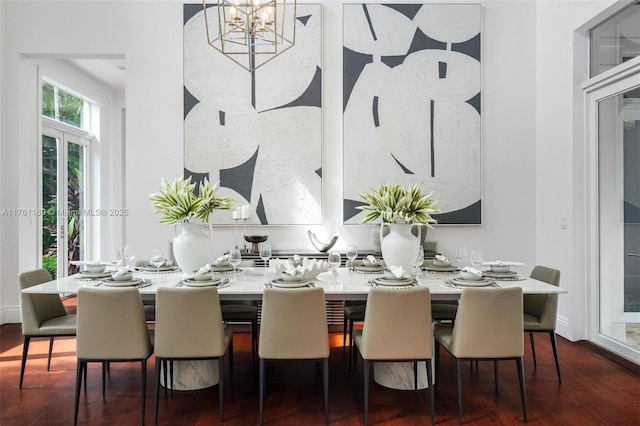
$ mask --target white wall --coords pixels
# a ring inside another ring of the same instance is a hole
[[[566,200],[572,192],[567,183],[570,166],[571,64],[571,46],[563,42],[580,22],[581,18],[566,19],[574,13],[589,18],[588,11],[602,8],[601,3],[537,4],[533,1],[484,1],[483,5],[482,74],[483,224],[479,226],[441,226],[430,232],[428,239],[438,241],[440,251],[452,257],[456,245],[465,244],[472,248],[482,248],[487,259],[519,260],[528,264],[522,272],[528,274],[534,264],[546,262],[562,269],[568,265],[569,241],[560,235],[557,217],[569,214]],[[158,225],[145,196],[158,189],[160,177],[172,177],[182,173],[182,3],[170,1],[154,2],[4,2],[0,3],[2,40],[9,40],[2,50],[2,116],[7,126],[2,128],[2,170],[5,176],[15,176],[20,169],[33,174],[36,166],[30,158],[21,158],[17,144],[34,144],[17,125],[20,113],[12,105],[30,105],[30,100],[22,99],[18,89],[20,53],[57,54],[125,54],[127,67],[126,88],[127,131],[126,162],[127,189],[126,206],[130,212],[126,220],[128,242],[135,243],[140,257],[155,247],[167,247],[172,237],[172,228]],[[340,235],[338,249],[352,242],[364,249],[371,249],[370,226],[342,226],[342,1],[324,1],[323,6],[323,49],[324,225],[315,227],[269,227],[258,231],[267,234],[274,249],[311,250],[305,232],[310,228],[321,236]],[[2,218],[0,230],[2,249],[0,272],[1,309],[5,312],[18,305],[17,273],[35,264],[36,256],[24,242],[19,255],[12,249],[20,237],[17,231],[18,219]],[[216,246],[221,252],[234,243],[233,227],[215,227]],[[16,188],[2,179],[2,206],[20,206]],[[80,25],[78,33],[66,29],[72,25],[61,25],[61,32],[40,33],[50,18]],[[540,33],[548,19],[555,24],[553,31],[562,36],[560,47],[553,38]],[[539,115],[552,117],[554,125],[550,128],[538,119]],[[561,158],[549,157],[547,152],[562,151]],[[2,321],[15,320],[15,316],[2,315]],[[554,66],[554,56],[559,56],[561,67]],[[24,187],[19,190],[27,193],[34,188]],[[563,14],[554,17],[554,8]],[[548,93],[547,86],[559,89]],[[546,21],[536,21],[536,13]],[[566,313],[569,323],[571,312]]]

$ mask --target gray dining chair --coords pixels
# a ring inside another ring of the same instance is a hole
[[[144,309],[138,289],[134,287],[125,288],[78,288],[77,305],[78,326],[77,331],[77,363],[74,411],[74,425],[77,424],[81,383],[84,375],[86,387],[87,364],[93,362],[102,362],[102,391],[105,396],[105,377],[108,362],[141,362],[141,424],[145,422],[146,380],[147,361],[153,351],[153,331],[147,328]]]
[[[328,359],[330,352],[325,296],[322,287],[289,289],[269,288],[264,289],[263,298],[259,347],[259,423],[263,424],[263,410],[266,379],[266,360],[317,360],[322,361],[325,414],[325,424],[329,419],[328,410]]]
[[[417,391],[417,363],[425,361],[428,381],[431,423],[435,423],[434,408],[434,388],[432,383],[433,332],[431,312],[431,299],[429,287],[417,287],[404,289],[372,288],[368,295],[363,329],[354,331],[353,339],[364,361],[364,404],[365,426],[369,423],[369,381],[370,364],[377,362],[413,362],[414,386]],[[353,356],[354,371],[357,371],[357,354],[354,349]]]
[[[498,393],[498,361],[507,360],[515,360],[517,368],[524,421],[527,422],[527,411],[523,362],[524,347],[522,330],[523,324],[523,293],[521,287],[499,288],[463,288],[454,328],[436,328],[435,333],[436,387],[438,382],[439,348],[443,347],[455,358],[457,383],[459,424],[462,424],[462,387],[461,360],[494,360],[495,393]]]
[[[561,377],[557,347],[556,332],[556,325],[558,298],[558,294],[526,294],[523,296],[524,310],[524,331],[528,332],[531,346],[534,365],[537,367],[534,339],[534,333],[540,332],[549,334],[554,356],[557,374],[559,382],[561,382]],[[559,286],[561,274],[559,270],[539,265],[532,270],[530,277],[537,280],[542,281],[555,286]]]
[[[19,388],[22,388],[29,345],[32,338],[49,337],[49,348],[47,362],[47,372],[50,368],[54,338],[66,336],[76,336],[76,328],[77,320],[76,315],[68,314],[58,294],[31,294],[20,292],[22,332],[24,339],[19,384]],[[52,280],[51,276],[46,269],[38,269],[18,274],[20,291]]]
[[[202,288],[158,288],[156,300],[156,316],[154,350],[156,362],[155,371],[154,423],[158,422],[158,405],[161,365],[164,366],[165,390],[174,378],[166,381],[167,361],[218,360],[220,421],[224,421],[224,356],[228,351],[230,370],[230,386],[233,390],[233,331],[223,323],[218,292],[215,287],[204,287]]]

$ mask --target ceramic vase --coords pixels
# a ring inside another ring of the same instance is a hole
[[[192,273],[208,263],[210,240],[209,236],[204,233],[205,229],[201,224],[182,223],[178,225],[179,234],[174,238],[173,245],[174,256],[177,264],[184,273]]]
[[[419,248],[421,240],[421,224],[403,224],[383,223],[380,228],[380,236],[382,256],[387,267],[392,266],[402,266],[406,272],[411,272],[413,267],[412,262],[415,250]],[[417,236],[411,232],[414,228],[418,229]]]

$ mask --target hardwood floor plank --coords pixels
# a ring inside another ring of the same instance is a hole
[[[528,344],[526,344],[525,369],[529,425],[623,425],[638,424],[640,417],[640,375],[610,360],[582,345],[558,338],[563,384],[558,383],[550,345],[543,339],[536,339],[538,366],[534,369]],[[17,389],[23,343],[19,324],[6,324],[0,327],[0,423],[4,426],[21,425],[67,425],[72,422],[75,379],[75,338],[56,338],[50,372],[46,371],[48,339],[32,339],[26,370],[23,389]],[[321,373],[315,362],[267,362],[267,390],[264,415],[265,425],[307,425],[324,423]],[[470,369],[468,363],[463,364],[463,404],[465,425],[500,425],[523,424],[515,362],[503,362],[500,366],[498,396],[494,392],[492,362],[480,362],[478,368]],[[79,412],[79,425],[134,425],[139,423],[139,364],[113,364],[107,379],[107,395],[102,397],[99,364],[89,365],[88,390],[81,393]],[[234,337],[235,367],[235,385],[234,396],[227,388],[225,396],[225,425],[234,426],[256,425],[258,421],[257,371],[252,370],[250,358],[250,333],[237,332]],[[363,424],[362,362],[358,362],[357,393],[353,395],[346,357],[342,353],[342,335],[332,332],[330,364],[330,424],[347,426]],[[428,391],[399,391],[387,389],[372,382],[370,389],[370,423],[377,425],[399,426],[429,424]],[[165,397],[161,388],[159,406],[159,425],[179,425],[218,424],[219,409],[217,387],[197,391],[175,392]],[[439,388],[435,399],[437,425],[458,425],[454,361],[443,350],[441,357]],[[153,424],[154,357],[148,363],[146,405],[146,424]]]

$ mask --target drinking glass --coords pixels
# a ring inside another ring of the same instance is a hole
[[[466,260],[467,256],[467,250],[466,246],[457,246],[456,248],[456,252],[455,256],[458,261],[460,265],[460,269],[462,269],[463,265],[463,261]]]
[[[237,279],[237,274],[236,270],[241,261],[241,254],[240,249],[234,248],[229,251],[229,263],[233,266],[234,270],[234,281],[238,280]]]
[[[413,265],[416,269],[416,278],[418,278],[420,274],[422,264],[424,263],[424,250],[423,246],[420,246],[414,251],[413,256],[412,263]]]
[[[122,256],[120,250],[118,249],[113,249],[111,250],[110,259],[110,263],[115,267],[119,266],[122,260]]]
[[[341,256],[339,252],[337,251],[330,251],[328,257],[328,262],[331,268],[331,270],[333,278],[333,284],[337,284],[337,279],[338,269],[341,264]]]
[[[357,247],[354,245],[348,245],[346,251],[346,256],[350,263],[350,266],[349,271],[352,272],[354,268],[353,267],[353,262],[356,258],[358,254]]]
[[[478,249],[475,249],[471,251],[470,256],[470,260],[473,265],[477,270],[479,268],[483,261],[483,255],[482,250]]]
[[[134,245],[128,244],[126,244],[124,250],[124,257],[126,261],[126,266],[136,266],[132,264],[132,263],[135,258],[135,249]]]
[[[159,276],[159,269],[165,262],[164,253],[162,249],[154,249],[151,254],[150,261],[149,261],[151,265],[156,267],[157,271],[157,275]]]
[[[262,244],[260,248],[260,258],[263,260],[264,264],[264,277],[266,283],[267,281],[267,271],[268,261],[272,255],[272,251],[270,245],[266,244]]]

